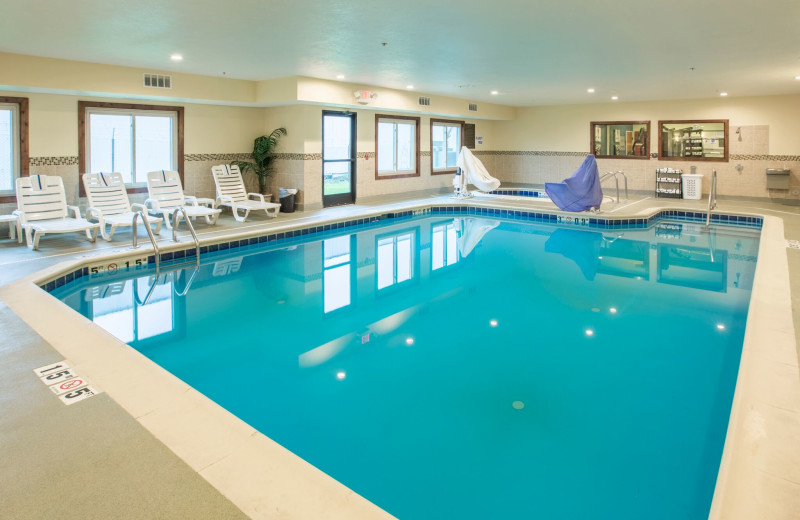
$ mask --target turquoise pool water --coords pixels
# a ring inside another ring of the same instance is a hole
[[[59,298],[271,438],[400,519],[661,518],[707,518],[720,460],[738,367],[758,246],[758,229],[719,225],[707,231],[698,223],[661,220],[648,228],[603,230],[483,218],[435,216],[392,220],[353,232],[327,232],[322,239],[208,254],[196,275],[191,268],[154,277],[152,268],[82,279],[52,291]]]

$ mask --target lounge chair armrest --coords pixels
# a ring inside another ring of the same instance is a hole
[[[198,206],[197,197],[193,196],[185,196],[185,203],[188,204],[195,206]]]
[[[90,207],[86,209],[85,217],[87,220],[93,216],[96,217],[101,226],[104,226],[104,217],[101,209]]]
[[[224,201],[227,202],[232,203],[233,201],[232,197],[224,195],[221,195],[217,197],[217,201],[220,202]]]
[[[155,199],[150,198],[146,199],[144,204],[146,208],[147,208],[154,211],[160,211],[160,207],[159,202]]]
[[[261,201],[263,203],[265,202],[264,195],[257,193],[247,193],[248,197],[252,197],[256,199]]]
[[[18,210],[14,210],[11,215],[16,215],[19,220],[21,226],[23,226],[26,224],[27,220],[26,216],[24,211]]]
[[[136,203],[132,203],[134,204],[131,204],[131,210],[135,212],[140,211],[147,212],[148,209],[145,204]]]
[[[69,211],[73,212],[74,216],[74,218],[79,219],[81,218],[80,211],[78,206],[68,206],[68,211]]]

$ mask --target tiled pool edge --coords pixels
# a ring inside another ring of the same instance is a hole
[[[426,215],[496,217],[532,222],[581,226],[591,229],[630,229],[645,228],[658,219],[668,219],[704,223],[707,216],[706,212],[665,209],[657,210],[648,216],[628,218],[596,216],[582,216],[585,214],[495,208],[475,205],[452,204],[448,205],[429,205],[401,211],[379,212],[373,215],[306,226],[291,225],[266,234],[253,231],[231,235],[235,240],[227,241],[218,237],[203,239],[199,249],[201,256],[206,253],[264,244],[278,244],[300,237],[311,237],[333,230],[352,228],[356,230],[384,220]],[[44,278],[36,283],[48,292],[89,274],[88,265],[96,264],[101,258],[116,259],[131,258],[137,256],[132,250],[88,259],[77,266],[55,276]],[[743,215],[712,213],[711,223],[728,224],[760,228],[764,217],[753,215]],[[178,259],[190,259],[196,256],[194,245],[185,242],[160,246],[166,250],[160,254],[160,263],[169,262]],[[154,253],[148,249],[147,264],[155,263]]]
[[[765,217],[738,374],[726,438],[709,519],[795,518],[800,508],[800,486],[791,468],[797,468],[800,458],[795,441],[800,433],[800,382],[792,310],[788,262],[782,220],[777,217]],[[787,497],[794,497],[794,504],[787,502]]]
[[[737,388],[729,428],[728,438],[726,438],[725,452],[717,483],[711,514],[712,518],[740,518],[764,517],[758,513],[769,510],[774,511],[774,506],[767,507],[763,494],[755,497],[753,489],[758,488],[758,483],[749,482],[747,486],[742,485],[742,476],[750,478],[761,474],[747,471],[747,464],[736,464],[743,454],[740,449],[729,448],[729,439],[739,439],[747,437],[747,427],[739,422],[738,418],[747,415],[736,411],[752,398],[744,393],[755,389],[750,386],[744,388],[737,379]],[[761,322],[770,318],[769,313],[759,312],[756,303],[756,288],[768,283],[782,287],[784,291],[788,291],[788,265],[786,261],[785,245],[781,250],[782,242],[782,223],[779,218],[767,217],[772,225],[767,225],[767,220],[762,220],[762,241],[766,230],[769,230],[770,244],[769,248],[762,242],[756,276],[756,282],[751,300],[751,306],[740,369],[740,377],[751,372],[743,371],[743,367],[749,367],[749,358],[744,354],[758,348],[756,332],[772,332],[771,324]],[[42,315],[42,310],[52,309],[57,315],[59,308],[65,313],[59,302],[40,291],[32,284],[46,277],[51,277],[61,272],[65,272],[66,266],[73,267],[77,264],[88,260],[78,260],[64,263],[21,280],[14,282],[15,288],[20,290],[18,294],[23,293],[21,299],[8,304],[10,308],[38,331],[37,327],[32,324],[38,322],[40,326],[48,321]],[[198,468],[197,464],[189,464],[195,469],[227,497],[249,514],[253,514],[252,502],[258,497],[241,497],[249,493],[255,496],[264,491],[244,482],[245,489],[226,490],[226,483],[219,480],[225,480],[225,472],[214,468],[215,464]],[[236,455],[240,463],[252,466],[252,461],[259,461],[269,467],[269,460],[265,460],[264,451],[271,449],[263,443],[268,444],[272,441],[260,439],[259,435],[251,434],[241,441],[248,446],[241,446]],[[213,409],[209,413],[214,417],[219,413],[215,405],[201,396],[193,395],[197,392],[184,386],[177,386],[173,383],[165,383],[168,392],[181,394],[185,399],[187,395],[193,396],[187,406],[191,408],[200,406]],[[128,347],[108,335],[83,318],[75,315],[72,324],[76,327],[84,328],[88,325],[90,329],[99,329],[93,331],[93,337],[98,341],[104,341],[112,349],[123,350],[119,346]],[[42,336],[69,359],[69,355],[60,348],[71,342],[62,331],[56,328],[56,324],[49,323],[51,330],[49,334]],[[177,435],[173,433],[158,432],[148,428],[152,433],[169,447],[174,452],[189,463],[185,451],[185,447],[175,447]],[[144,413],[138,412],[126,405],[127,397],[117,398],[118,392],[113,393],[101,385],[101,389],[105,389],[112,397],[141,422],[147,417],[153,417],[154,411]],[[98,366],[85,374],[95,380],[94,371],[112,375],[114,380],[121,373],[119,366]],[[770,272],[761,260],[773,256],[782,258],[783,265],[781,273]],[[363,518],[388,518],[383,511],[371,511]],[[134,376],[141,378],[142,374],[141,370],[145,370],[139,359],[138,368],[126,367],[128,371],[133,371]],[[162,368],[150,366],[146,371],[156,373],[155,377],[163,379]],[[66,346],[66,350],[77,349],[79,352],[86,349],[85,345],[78,345]],[[789,309],[788,325],[793,331],[790,302]],[[793,511],[787,509],[780,518],[789,518]],[[7,301],[5,288],[0,288],[0,297]],[[337,501],[335,505],[341,505],[342,497],[339,493],[336,498],[329,498]],[[794,344],[793,332],[788,339],[793,353]],[[223,415],[228,416],[236,422],[235,417],[222,410]],[[343,511],[341,518],[361,518],[346,515]],[[284,480],[282,475],[272,477],[272,479]],[[327,500],[327,496],[315,496],[321,500]],[[161,399],[169,399],[168,395],[160,394]],[[757,294],[764,293],[768,293],[767,289],[762,289]],[[655,214],[674,210],[658,210]],[[680,217],[676,215],[664,215],[668,218]],[[124,257],[125,253],[121,252],[116,255]],[[219,237],[211,240],[223,240]],[[187,246],[185,242],[178,246]],[[361,497],[354,499],[347,499],[358,501]],[[776,222],[779,229],[774,229]],[[770,493],[771,487],[765,491]],[[336,517],[329,514],[330,519]],[[747,514],[739,513],[744,510]],[[124,393],[124,389],[117,390]],[[131,388],[127,392],[134,392]],[[306,496],[305,500],[312,500]],[[129,251],[126,256],[131,256]],[[248,452],[247,456],[241,455]],[[200,430],[204,427],[200,424]]]

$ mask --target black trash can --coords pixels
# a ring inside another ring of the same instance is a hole
[[[295,211],[295,207],[296,189],[282,189],[282,187],[279,191],[280,205],[281,203],[280,213],[292,213]]]

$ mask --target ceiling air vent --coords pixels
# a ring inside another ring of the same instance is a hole
[[[159,88],[172,89],[172,79],[171,75],[164,75],[158,74],[144,73],[143,78],[143,83],[144,87],[153,88]]]
[[[469,111],[477,112],[478,110],[478,105],[476,104],[469,104]]]
[[[431,98],[429,97],[425,97],[421,96],[418,98],[418,102],[419,106],[430,106],[431,104]]]

